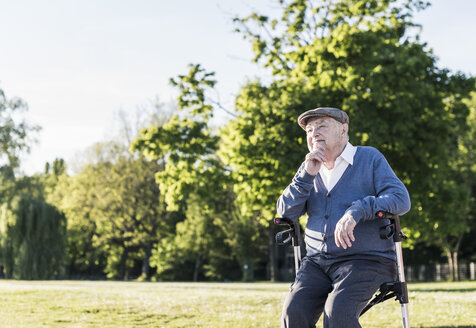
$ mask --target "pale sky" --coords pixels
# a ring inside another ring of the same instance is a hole
[[[225,106],[232,108],[235,94],[245,81],[264,73],[250,60],[252,56],[250,44],[233,31],[232,19],[235,14],[244,15],[256,8],[265,14],[277,6],[269,0],[100,0],[0,0],[0,87],[9,98],[20,97],[29,104],[28,120],[42,127],[37,144],[33,145],[31,154],[23,158],[22,169],[27,175],[43,171],[45,163],[59,157],[69,161],[93,143],[108,139],[113,130],[114,113],[121,109],[131,113],[157,96],[164,102],[173,101],[177,93],[168,83],[169,78],[186,73],[188,63],[200,63],[209,71],[215,71],[220,99]],[[476,76],[476,44],[474,34],[476,30],[476,0],[436,0],[429,9],[415,16],[415,21],[423,25],[422,38],[440,59],[439,66]]]

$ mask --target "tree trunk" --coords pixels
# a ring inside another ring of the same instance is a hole
[[[453,260],[452,253],[450,249],[447,249],[446,252],[447,257],[448,261],[449,269],[449,279],[450,281],[454,281],[455,276],[454,278],[453,264]]]
[[[198,277],[200,265],[200,255],[201,254],[197,253],[195,264],[193,276],[193,281],[196,282],[198,281]]]
[[[454,251],[452,252],[453,260],[453,265],[454,267],[453,272],[454,270],[454,276],[456,281],[460,280],[459,277],[459,273],[458,256],[458,251]]]
[[[75,272],[75,266],[76,258],[76,254],[73,254],[72,258],[70,260],[68,267],[68,275],[69,279],[72,279],[73,272]]]
[[[453,281],[459,280],[459,269],[458,260],[459,250],[463,236],[465,234],[461,233],[458,237],[458,238],[454,247],[449,246],[446,248],[446,252],[448,259],[449,268],[450,274],[450,280]]]
[[[457,243],[456,244],[453,250],[453,261],[455,277],[455,280],[460,280],[459,273],[459,265],[458,260],[459,250],[463,237],[464,233],[461,233],[458,237]]]
[[[268,279],[274,283],[277,279],[277,253],[275,239],[274,234],[275,232],[272,225],[271,225],[268,230],[269,231],[268,238],[268,250],[269,254],[268,273]]]
[[[152,249],[152,244],[149,244],[146,246],[145,253],[142,264],[142,277],[144,277],[148,282],[150,279],[150,260]]]
[[[119,279],[126,280],[128,279],[128,271],[126,267],[127,266],[128,250],[127,248],[124,248],[123,252],[122,252],[118,270],[118,275]]]

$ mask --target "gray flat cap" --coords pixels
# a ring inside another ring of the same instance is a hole
[[[315,117],[330,117],[336,120],[341,123],[349,123],[349,118],[347,114],[343,111],[337,108],[325,107],[321,107],[309,110],[301,114],[298,118],[298,123],[305,131],[306,125],[309,119]]]

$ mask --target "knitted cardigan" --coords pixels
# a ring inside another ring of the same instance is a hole
[[[298,220],[301,215],[307,213],[308,219],[305,231],[305,237],[307,256],[312,256],[319,254],[331,258],[360,255],[374,255],[395,258],[395,251],[393,239],[382,240],[379,235],[379,227],[388,224],[388,220],[379,220],[375,219],[376,212],[381,210],[395,214],[402,215],[410,210],[410,200],[408,192],[404,185],[397,177],[384,157],[377,149],[370,147],[357,146],[353,165],[349,165],[340,179],[329,193],[325,187],[320,175],[312,176],[305,171],[303,163],[290,184],[278,199],[277,206],[277,211],[280,216]],[[337,222],[346,213],[350,213],[358,224],[354,229],[355,242],[346,249],[335,245],[334,232]]]

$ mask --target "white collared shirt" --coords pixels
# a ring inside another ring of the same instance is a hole
[[[335,161],[334,168],[329,170],[322,164],[319,172],[326,188],[329,192],[335,186],[342,176],[348,165],[353,165],[354,156],[358,148],[347,142],[346,146],[341,154]]]

